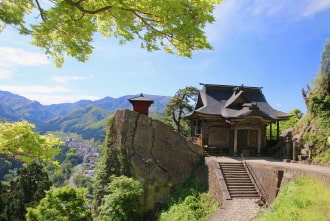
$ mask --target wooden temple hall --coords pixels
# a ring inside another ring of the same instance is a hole
[[[216,155],[227,153],[236,155],[243,153],[244,156],[260,154],[267,151],[279,141],[279,122],[288,119],[291,115],[274,109],[268,104],[262,92],[262,87],[233,86],[227,85],[202,84],[203,88],[199,93],[197,102],[194,111],[184,117],[190,121],[192,138],[194,143],[202,146],[207,154]],[[272,137],[272,130],[277,130],[277,136]]]

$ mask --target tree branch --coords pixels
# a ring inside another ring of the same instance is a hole
[[[139,18],[142,23],[147,27],[159,33],[165,37],[168,41],[171,38],[173,38],[173,36],[161,31],[157,29],[152,25],[148,22],[157,22],[156,20],[150,19],[146,17],[140,15],[140,14],[147,15],[152,15],[151,13],[147,13],[140,10],[128,8],[119,8],[122,10],[129,11],[133,13],[137,18]],[[110,10],[114,8],[111,6],[107,6],[94,10],[89,10],[85,8],[80,4],[86,0],[80,0],[76,2],[75,2],[72,0],[65,0],[65,2],[72,6],[76,7],[79,10],[85,14],[95,14]]]
[[[47,20],[46,15],[45,17],[44,11],[39,2],[39,0],[35,0],[35,1],[37,5],[37,7],[40,13],[41,19],[42,17],[43,22],[46,22]]]
[[[109,10],[113,8],[112,6],[107,6],[94,10],[89,10],[85,8],[80,4],[86,0],[80,0],[76,2],[75,2],[72,0],[65,0],[65,2],[72,6],[76,7],[79,10],[84,13],[89,14],[95,14],[105,11]]]

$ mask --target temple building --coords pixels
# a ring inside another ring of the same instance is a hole
[[[194,111],[184,117],[190,121],[192,138],[195,143],[203,146],[205,150],[211,153],[221,154],[222,153],[252,155],[259,154],[266,151],[279,140],[279,122],[288,119],[291,115],[274,109],[268,104],[262,92],[262,87],[233,86],[229,85],[202,84],[203,88],[199,93],[197,102]],[[277,136],[272,137],[273,124],[277,130]]]

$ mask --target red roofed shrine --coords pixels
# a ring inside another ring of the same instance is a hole
[[[147,115],[148,117],[149,108],[152,103],[153,105],[154,100],[150,99],[146,97],[141,93],[139,96],[129,99],[128,98],[129,102],[133,105],[133,111],[137,112],[141,114]]]

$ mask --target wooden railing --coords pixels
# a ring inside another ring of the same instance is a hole
[[[197,145],[202,146],[202,139],[199,137],[191,137],[192,144],[193,143]]]
[[[287,145],[286,144],[286,141],[281,141],[279,142],[275,145],[269,149],[268,153],[270,154],[275,153],[281,150],[283,146]],[[281,155],[281,153],[279,154]],[[279,156],[281,157],[283,156]]]

